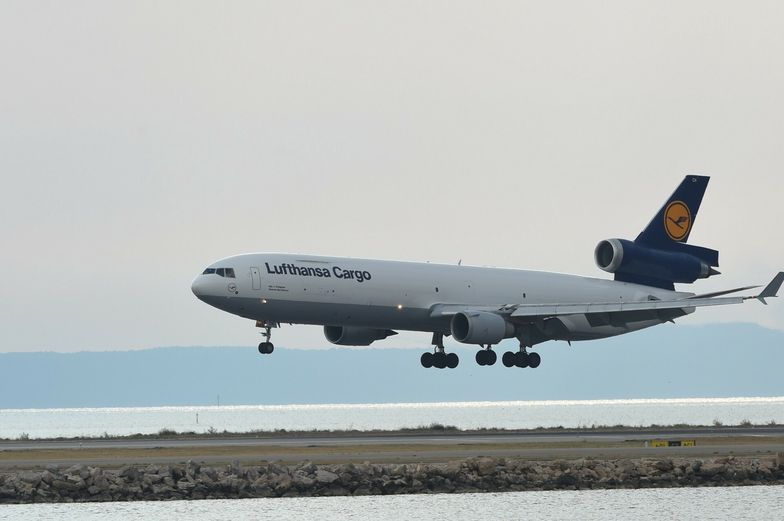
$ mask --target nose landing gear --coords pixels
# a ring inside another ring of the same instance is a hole
[[[265,338],[266,340],[258,345],[258,350],[260,354],[271,354],[274,350],[274,345],[270,342],[271,336],[271,328],[276,326],[266,322],[257,322],[257,327],[263,328],[265,330],[261,333]]]

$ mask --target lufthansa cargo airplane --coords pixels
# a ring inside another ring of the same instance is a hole
[[[433,350],[420,355],[423,367],[454,368],[460,363],[456,353],[446,353],[442,339],[450,335],[458,342],[481,346],[475,358],[479,365],[494,365],[498,357],[492,347],[508,337],[519,340],[519,351],[506,351],[501,358],[505,367],[539,367],[540,355],[527,349],[549,340],[577,341],[598,339],[623,334],[661,324],[694,312],[697,307],[734,304],[775,297],[784,279],[784,272],[779,272],[759,294],[751,296],[724,296],[759,287],[751,286],[704,294],[675,290],[674,283],[687,284],[719,274],[717,250],[686,244],[710,177],[687,176],[635,240],[603,239],[594,250],[597,267],[614,275],[614,281],[539,271],[274,253],[241,254],[215,262],[194,279],[191,290],[199,299],[226,312],[256,321],[266,340],[257,346],[261,354],[272,354],[271,331],[282,323],[323,325],[326,340],[342,346],[366,346],[402,330],[432,333]]]

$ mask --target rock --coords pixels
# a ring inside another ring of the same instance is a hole
[[[181,479],[182,480],[178,481],[176,485],[179,490],[189,494],[191,490],[193,490],[196,486],[196,484],[190,481]]]
[[[282,494],[285,493],[292,487],[293,483],[290,477],[286,474],[279,474],[276,478],[273,487],[276,493]]]
[[[34,472],[23,472],[18,475],[18,479],[23,482],[31,485],[36,488],[42,480],[41,474]]]
[[[200,465],[189,459],[185,465],[185,471],[186,475],[191,477],[196,476],[200,473],[201,469]]]
[[[297,488],[302,489],[307,489],[313,486],[317,481],[313,479],[307,475],[302,473],[296,473],[293,477],[293,481]]]
[[[44,470],[41,474],[41,480],[47,484],[47,485],[51,485],[54,480],[58,478],[55,474],[48,470]]]
[[[59,491],[76,491],[83,487],[69,480],[56,479],[52,482],[51,487]]]
[[[129,465],[127,465],[122,467],[118,470],[117,475],[122,478],[129,481],[135,481],[138,477],[138,472],[136,468]]]
[[[304,461],[296,468],[301,472],[308,475],[313,475],[317,471],[317,467],[310,461]]]
[[[89,470],[86,466],[81,464],[70,466],[65,472],[66,475],[77,475],[83,479],[86,479],[89,475]]]
[[[338,480],[338,475],[332,472],[325,470],[320,469],[316,473],[315,479],[318,483],[323,484],[330,484]]]
[[[367,484],[363,484],[358,487],[354,490],[353,495],[358,496],[365,496],[373,494],[371,489]]]
[[[202,480],[206,477],[210,480],[214,481],[218,479],[218,473],[214,468],[210,467],[205,467],[200,469],[200,476]]]
[[[494,473],[496,469],[496,462],[493,458],[485,457],[480,457],[475,462],[475,467],[478,473],[484,476],[489,475]]]
[[[463,468],[463,460],[454,460],[448,462],[444,471],[446,475],[450,477],[454,477],[458,475],[462,472]],[[420,472],[415,472],[416,475]],[[419,471],[419,469],[416,470]]]
[[[720,463],[707,463],[700,466],[699,474],[707,478],[711,478],[719,474],[722,474],[726,469],[725,465]]]

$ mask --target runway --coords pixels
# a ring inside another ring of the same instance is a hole
[[[289,462],[307,460],[326,463],[343,462],[435,462],[478,456],[510,457],[541,460],[586,458],[607,459],[671,456],[698,457],[714,457],[718,455],[750,456],[784,452],[784,427],[726,427],[679,430],[593,430],[585,432],[573,431],[526,431],[487,433],[461,432],[430,434],[390,433],[251,436],[179,437],[168,439],[146,439],[24,440],[0,442],[0,467],[34,468],[49,464],[70,465],[77,463],[96,465],[113,465],[184,462],[189,459],[214,464],[234,461],[251,462],[272,461]],[[651,447],[651,440],[695,440],[695,447]]]

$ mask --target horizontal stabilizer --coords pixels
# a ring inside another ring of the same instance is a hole
[[[763,290],[756,298],[764,304],[768,304],[767,303],[764,298],[776,297],[779,290],[781,286],[784,281],[784,272],[779,272],[774,278]]]
[[[720,291],[702,294],[696,295],[688,298],[691,299],[709,298],[721,296],[741,291],[758,288],[762,286],[757,285],[755,286],[749,286]]]

